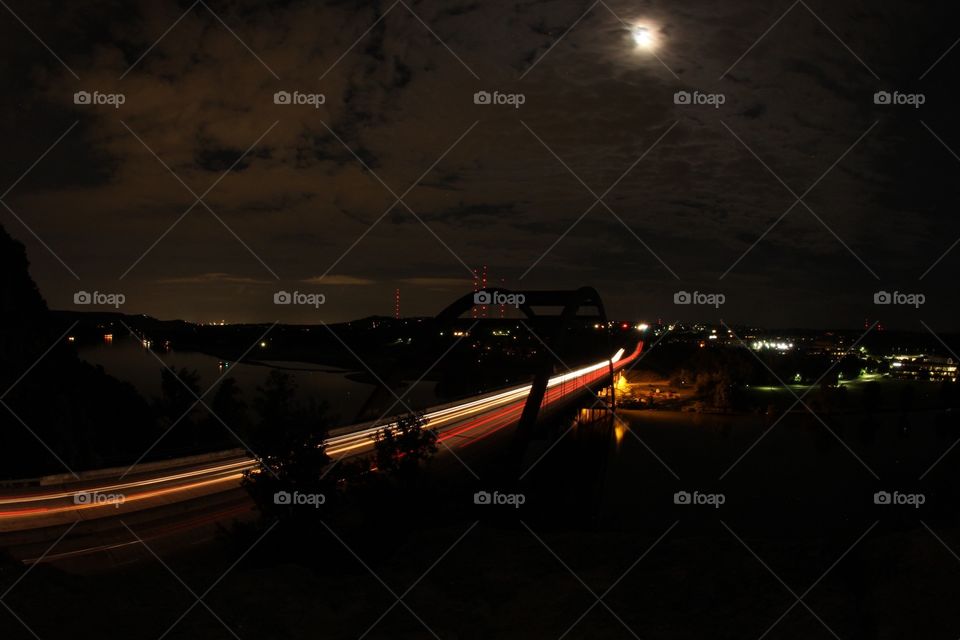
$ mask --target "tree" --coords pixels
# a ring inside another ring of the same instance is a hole
[[[198,371],[181,368],[178,372],[164,367],[161,371],[161,397],[158,403],[158,409],[161,416],[171,424],[179,420],[188,421],[192,419],[192,415],[184,415],[188,413],[193,414],[199,405],[196,400],[200,395],[200,377]]]
[[[318,509],[296,504],[284,496],[311,496],[311,505],[324,504],[336,488],[335,478],[328,470],[330,459],[326,452],[327,421],[326,416],[326,405],[312,400],[299,402],[296,396],[297,387],[289,374],[274,370],[270,372],[264,385],[257,388],[258,394],[253,403],[260,418],[251,442],[259,463],[256,469],[246,474],[244,484],[264,515],[282,518],[306,519],[314,517]]]
[[[65,339],[58,339],[72,325],[63,312],[52,315],[29,274],[29,264],[24,246],[9,235],[0,224],[0,313],[5,321],[0,337],[0,382],[6,408],[0,408],[0,477],[29,477],[65,471],[64,464],[76,471],[111,465],[130,464],[154,443],[158,436],[148,404],[130,385],[79,359],[71,344]]]
[[[235,441],[230,432],[235,433],[241,437],[248,434],[247,406],[242,397],[242,393],[238,384],[233,377],[228,377],[220,382],[209,404],[210,411],[200,426],[198,437],[205,444],[225,446]]]
[[[377,469],[393,475],[403,481],[412,481],[418,476],[421,468],[437,451],[437,435],[434,430],[426,428],[428,421],[422,414],[413,413],[398,418],[395,426],[385,426],[375,432],[374,436],[375,458]]]

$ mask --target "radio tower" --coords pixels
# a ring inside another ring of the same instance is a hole
[[[499,317],[504,319],[505,315],[505,303],[500,303],[499,306]],[[503,288],[505,287],[505,282],[503,278],[500,278],[500,287]]]
[[[395,291],[394,300],[394,305],[395,319],[398,320],[400,319],[400,290],[398,287]]]
[[[486,288],[487,286],[487,266],[484,264],[480,273],[475,269],[473,270],[474,280],[474,293]],[[486,318],[487,305],[474,305],[472,311],[473,318],[482,317]]]

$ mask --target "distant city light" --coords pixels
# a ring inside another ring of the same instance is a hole
[[[752,348],[755,350],[768,350],[787,351],[793,349],[795,343],[789,342],[783,342],[779,341],[775,342],[770,342],[763,340],[757,340],[752,343]]]

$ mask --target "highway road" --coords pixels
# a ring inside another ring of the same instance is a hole
[[[53,528],[77,522],[128,515],[134,512],[158,509],[169,511],[179,503],[210,499],[217,494],[227,493],[235,500],[243,473],[257,466],[255,460],[244,452],[234,451],[144,465],[129,473],[122,469],[84,473],[79,481],[68,475],[51,478],[17,487],[0,487],[0,535],[9,539],[11,533]],[[427,426],[437,431],[440,440],[451,449],[466,447],[497,432],[517,424],[532,385],[521,385],[426,410]],[[549,380],[543,406],[558,405],[609,375],[610,367],[619,370],[637,358],[644,346],[641,341],[631,354],[621,349],[609,359],[555,376]],[[369,453],[373,447],[372,435],[387,424],[380,422],[354,425],[333,430],[327,439],[327,452],[334,460]]]

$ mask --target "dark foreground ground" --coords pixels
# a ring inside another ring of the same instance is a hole
[[[9,563],[2,570],[3,605],[0,609],[0,638],[392,638],[885,638],[955,638],[960,636],[960,618],[955,595],[960,585],[957,467],[960,446],[933,465],[960,435],[956,416],[936,410],[825,418],[826,426],[807,415],[790,415],[750,448],[772,424],[770,418],[699,416],[672,413],[624,412],[628,429],[605,424],[579,425],[557,443],[566,423],[528,450],[519,471],[506,467],[500,454],[509,435],[463,450],[462,463],[447,453],[435,460],[425,488],[335,508],[294,531],[287,525],[232,528],[214,542],[189,549],[134,545],[82,569],[41,563],[28,572]],[[474,505],[474,491],[522,492],[524,505]],[[922,507],[873,504],[877,491],[924,496]],[[722,506],[674,504],[675,492],[723,495]]]

